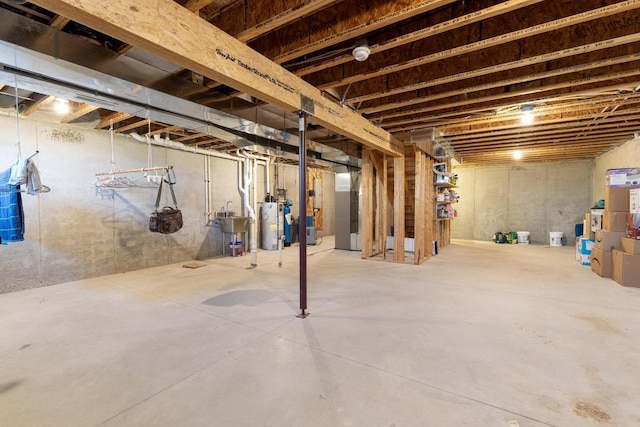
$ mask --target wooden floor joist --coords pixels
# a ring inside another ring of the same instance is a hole
[[[384,152],[395,157],[403,155],[399,142],[391,134],[376,126],[358,114],[325,98],[319,90],[251,49],[241,42],[196,16],[172,0],[124,0],[107,4],[90,0],[35,0],[34,3],[165,59],[289,111],[306,111],[312,114],[314,122],[351,138],[373,149]],[[203,45],[202,39],[210,42]]]
[[[497,46],[529,37],[565,28],[582,23],[609,16],[626,11],[640,8],[640,0],[629,0],[623,2],[548,22],[509,33],[478,41],[410,60],[400,63],[386,66],[382,68],[345,77],[338,80],[317,85],[317,87],[324,90],[355,83],[376,77],[378,77],[443,60]]]
[[[369,46],[372,55],[381,53],[388,50],[396,48],[464,26],[484,20],[502,14],[510,12],[542,1],[544,0],[511,0],[500,4],[491,6],[476,12],[471,13],[425,28],[379,43]],[[353,55],[349,53],[335,58],[324,60],[316,64],[296,70],[295,74],[299,76],[303,76],[354,60]]]

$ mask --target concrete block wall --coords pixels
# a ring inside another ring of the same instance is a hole
[[[26,156],[38,150],[40,154],[35,157],[43,183],[51,188],[51,192],[33,196],[22,194],[25,217],[25,238],[23,242],[0,245],[0,293],[8,292],[191,260],[221,256],[225,243],[219,226],[207,226],[205,215],[205,166],[208,161],[210,166],[211,207],[214,211],[231,201],[233,209],[240,215],[241,200],[237,187],[238,164],[234,161],[155,146],[151,147],[154,166],[174,165],[177,180],[175,192],[186,223],[180,231],[168,236],[148,231],[149,214],[153,211],[157,190],[141,173],[121,175],[136,180],[137,185],[124,189],[97,188],[95,173],[111,171],[111,133],[77,126],[42,122],[21,118],[19,122],[22,155]],[[114,170],[147,167],[148,147],[130,137],[114,134],[113,139]],[[17,159],[18,125],[14,116],[0,116],[0,171],[9,168]],[[297,206],[297,166],[281,166],[281,184],[289,190],[289,196]],[[333,172],[326,172],[325,179],[325,218],[333,218],[334,190]],[[258,198],[262,201],[266,191],[264,167],[260,165],[257,178]],[[169,193],[165,187],[161,206],[172,204]],[[333,233],[334,225],[325,223],[325,234]]]
[[[458,167],[453,170],[460,176],[458,181],[460,201],[455,207],[459,214],[452,224],[452,238],[491,241],[496,231],[529,231],[532,243],[542,243],[549,244],[549,232],[562,231],[568,242],[572,242],[575,235],[575,224],[580,222],[592,204],[591,193],[593,161],[580,161],[579,162],[515,163],[505,166],[481,167]]]
[[[640,167],[640,139],[635,139],[629,141],[622,145],[596,158],[595,163],[595,168],[593,176],[593,192],[592,199],[594,202],[604,198],[605,180],[605,174],[608,169],[625,168],[635,168]]]

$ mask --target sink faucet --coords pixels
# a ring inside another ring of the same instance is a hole
[[[229,206],[231,205],[231,207],[233,203],[232,201],[228,201],[226,205],[226,211],[227,213],[231,211]]]

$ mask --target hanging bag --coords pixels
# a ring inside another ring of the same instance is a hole
[[[155,206],[155,211],[151,213],[150,217],[149,226],[150,231],[165,234],[169,234],[174,233],[181,229],[183,225],[183,220],[181,211],[178,208],[173,186],[175,183],[175,171],[173,174],[173,182],[170,178],[169,169],[167,169],[167,183],[169,186],[175,208],[168,206],[163,207],[162,210],[158,210],[159,208],[162,191],[163,183],[165,180],[163,176],[158,191]]]

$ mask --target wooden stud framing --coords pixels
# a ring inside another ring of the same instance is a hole
[[[362,218],[362,258],[366,259],[372,256],[373,252],[373,218],[374,214],[373,203],[373,180],[374,170],[373,163],[369,154],[370,150],[363,147],[362,158]]]
[[[395,262],[403,263],[405,259],[404,241],[405,239],[405,158],[393,158],[394,180],[394,258]]]

